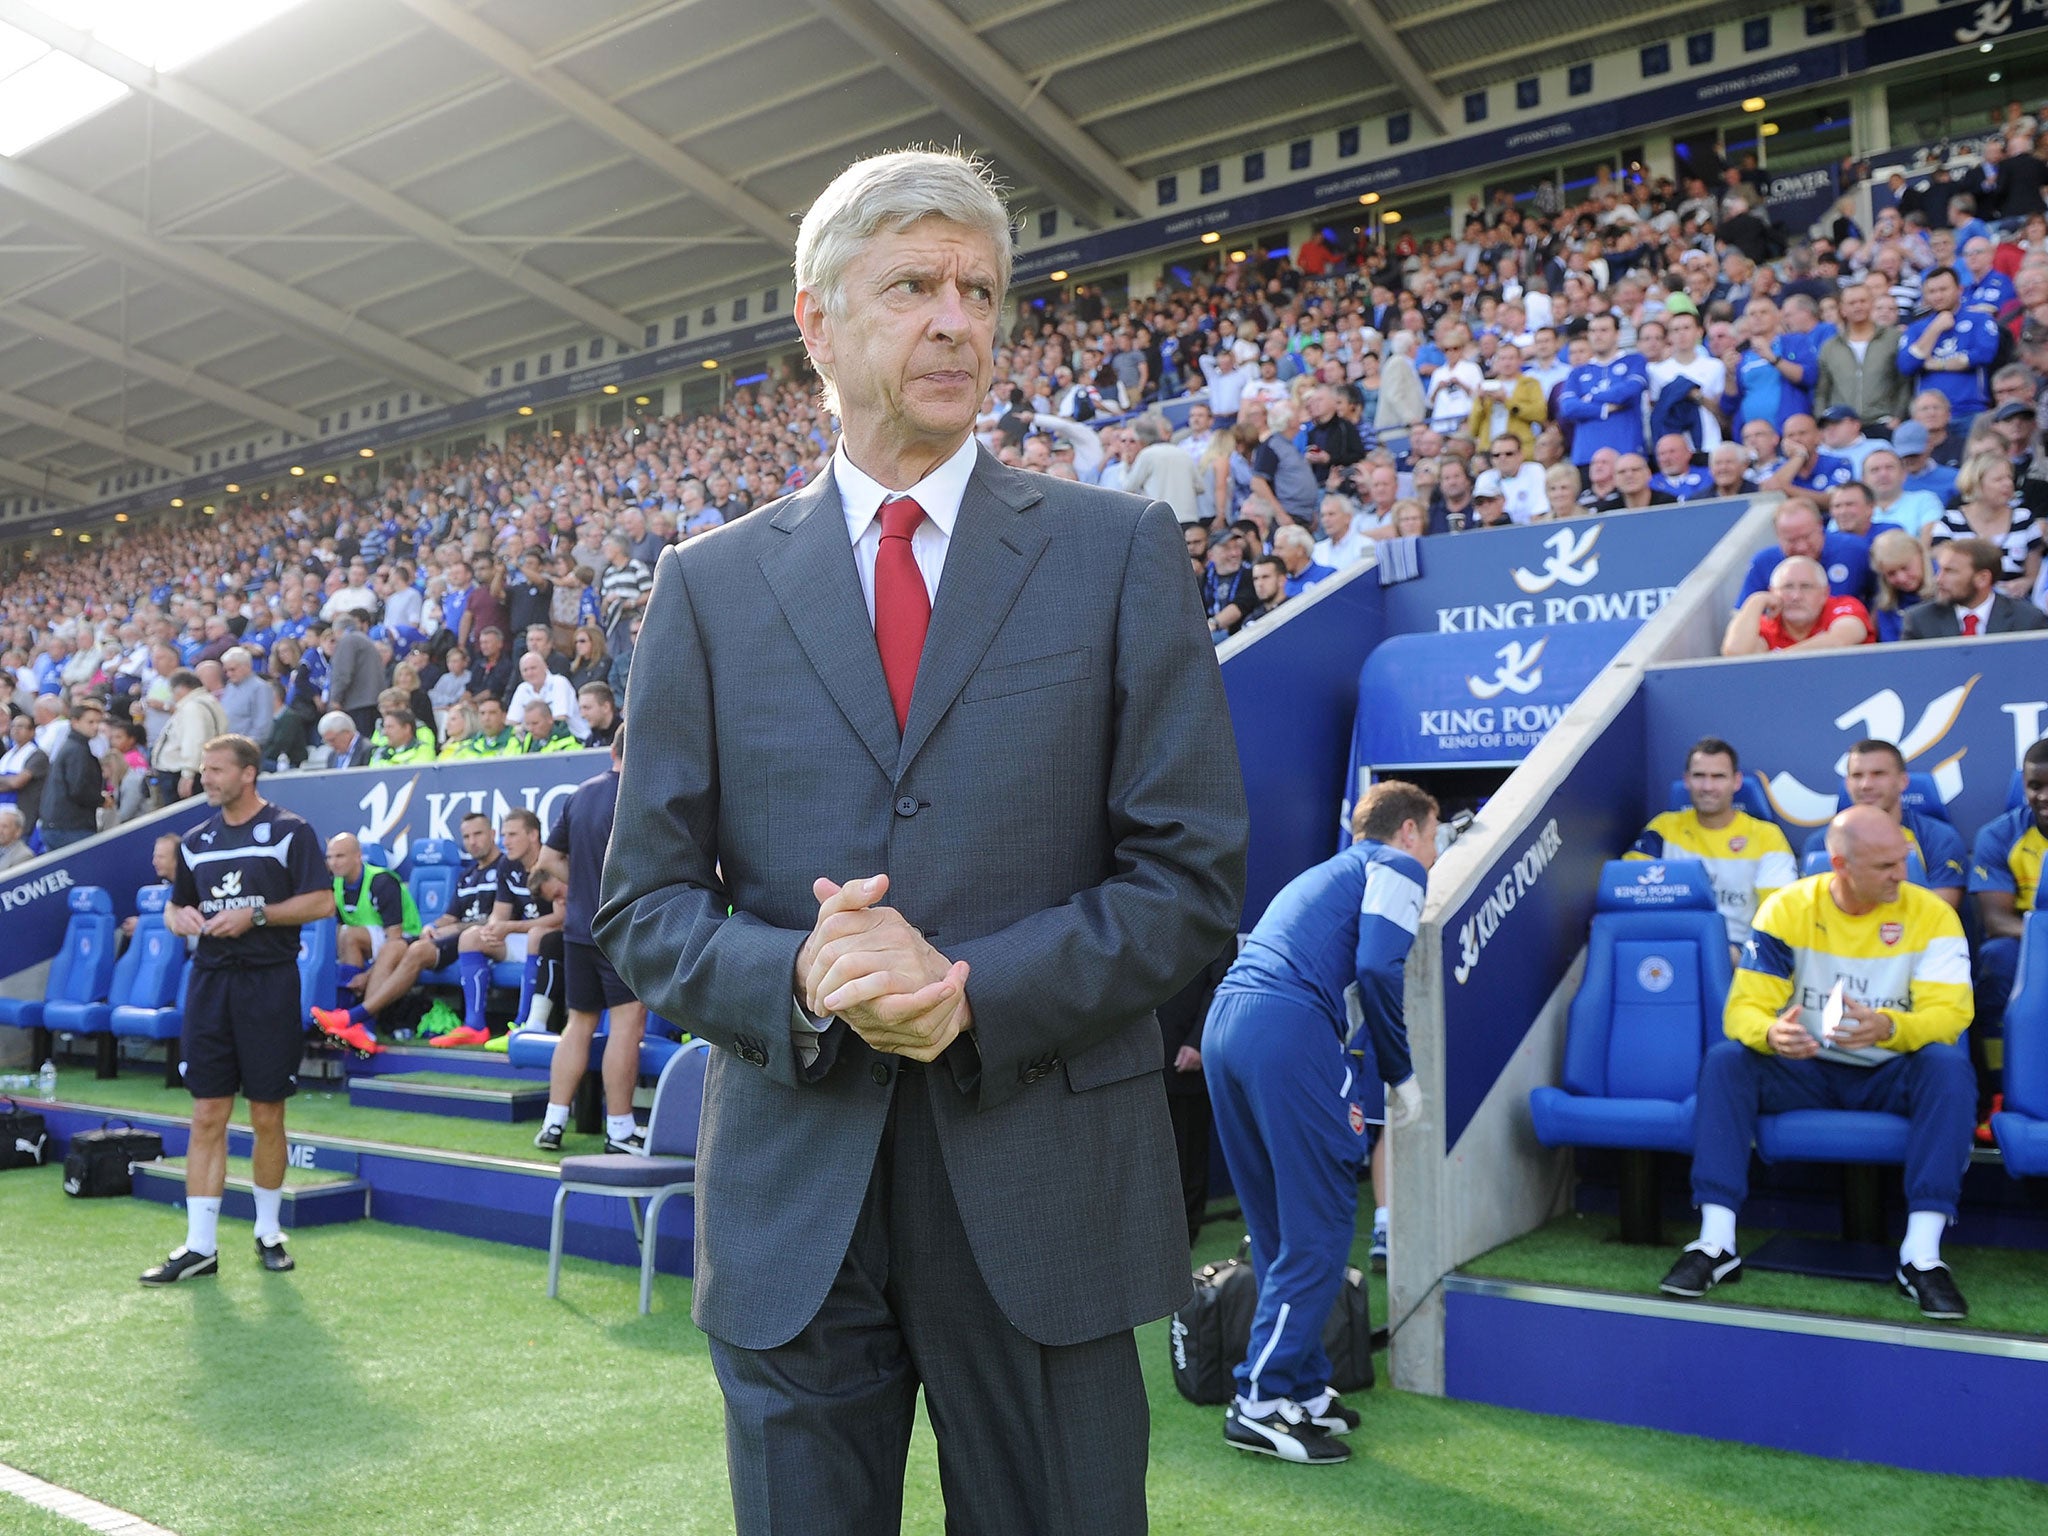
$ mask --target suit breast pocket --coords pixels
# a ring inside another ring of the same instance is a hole
[[[1082,680],[1090,676],[1090,652],[1085,648],[1078,648],[978,670],[959,696],[963,703],[999,698],[1058,686]]]

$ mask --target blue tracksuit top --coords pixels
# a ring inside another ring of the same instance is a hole
[[[1964,308],[1956,312],[1953,324],[1934,345],[1929,359],[1963,355],[1972,366],[1960,371],[1926,371],[1922,360],[1912,350],[1934,319],[1931,313],[1909,323],[1897,355],[1898,372],[1914,381],[1914,389],[1931,388],[1949,397],[1954,421],[1961,423],[1986,409],[1989,401],[1989,366],[1999,349],[1997,318],[1983,311]]]
[[[1363,1041],[1346,1041],[1353,1048],[1369,1043],[1381,1078],[1392,1085],[1413,1074],[1403,1011],[1405,959],[1418,927],[1427,875],[1418,860],[1384,843],[1363,839],[1296,877],[1274,898],[1218,988],[1218,996],[1234,993],[1279,997],[1323,1014],[1341,1039],[1350,1035],[1345,994],[1355,984],[1361,1005]]]
[[[1560,389],[1558,415],[1572,423],[1572,462],[1584,466],[1600,448],[1610,447],[1622,454],[1645,452],[1642,400],[1649,387],[1646,362],[1635,353],[1616,353],[1607,363],[1589,362],[1571,370]]]

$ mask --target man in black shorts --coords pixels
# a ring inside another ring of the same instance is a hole
[[[600,1010],[610,1010],[609,1034],[602,1065],[606,1103],[605,1152],[644,1153],[646,1141],[633,1116],[633,1100],[646,1012],[592,939],[591,924],[600,897],[604,862],[612,832],[625,736],[623,724],[612,739],[610,768],[576,787],[548,838],[543,862],[567,880],[568,892],[563,933],[567,1021],[552,1058],[548,1107],[535,1146],[548,1150],[560,1149],[575,1090],[585,1070]]]
[[[498,897],[498,873],[503,857],[489,817],[473,811],[461,819],[460,832],[465,857],[458,872],[455,892],[448,908],[415,939],[396,948],[396,960],[387,966],[383,959],[394,947],[387,942],[371,970],[361,1003],[349,1008],[313,1008],[314,1021],[324,1033],[366,1052],[383,1049],[369,1031],[382,1011],[406,996],[424,972],[457,967],[460,955],[477,949]]]
[[[296,1072],[303,1052],[298,954],[299,926],[335,915],[333,889],[316,833],[301,817],[265,801],[255,790],[261,762],[258,744],[241,735],[220,735],[205,743],[200,779],[203,792],[217,813],[182,839],[165,923],[175,933],[197,940],[185,1008],[183,1033],[184,1079],[194,1101],[186,1166],[188,1231],[185,1243],[140,1277],[145,1284],[167,1284],[217,1273],[217,1225],[225,1181],[228,1121],[238,1091],[246,1098],[254,1134],[255,1248],[266,1271],[291,1270],[279,1219],[286,1162],[285,1102],[296,1090]]]
[[[457,965],[464,995],[464,1026],[428,1042],[436,1048],[483,1046],[491,1041],[487,1013],[492,963],[512,959],[523,961],[545,932],[561,927],[562,918],[534,879],[542,850],[542,826],[535,812],[521,807],[506,812],[501,829],[504,854],[490,865],[497,881],[490,913],[482,926],[461,933]]]

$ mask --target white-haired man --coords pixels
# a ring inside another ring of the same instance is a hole
[[[1185,1222],[1154,1010],[1204,967],[1237,927],[1248,830],[1223,691],[1172,508],[1003,467],[971,438],[988,387],[1010,263],[1010,219],[979,165],[960,155],[906,151],[856,163],[818,197],[797,235],[795,318],[844,432],[828,468],[797,494],[662,556],[640,640],[661,663],[632,669],[617,818],[592,934],[636,996],[713,1046],[702,1113],[695,1306],[723,1392],[737,1529],[743,1533],[895,1530],[918,1389],[928,1394],[950,1523],[963,1530],[1142,1532],[1148,1409],[1132,1329],[1177,1307],[1189,1291]]]
[[[1816,561],[1803,555],[1782,559],[1773,572],[1767,590],[1750,595],[1736,611],[1725,632],[1721,655],[1732,656],[1838,648],[1877,643],[1876,629],[1865,606],[1856,598],[1829,594],[1827,573]]]

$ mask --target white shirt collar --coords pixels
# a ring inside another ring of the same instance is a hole
[[[903,494],[915,500],[938,531],[950,540],[964,495],[978,458],[979,444],[971,432],[956,452]],[[877,515],[883,501],[899,494],[875,480],[850,461],[843,436],[833,456],[833,470],[851,542],[858,544]]]
[[[1967,615],[1974,614],[1978,616],[1980,633],[1988,631],[1988,623],[1998,594],[1995,589],[1981,604],[1975,607],[1959,609],[1957,615],[1959,630],[1963,621]]]

